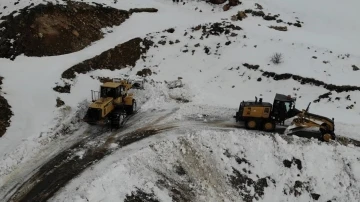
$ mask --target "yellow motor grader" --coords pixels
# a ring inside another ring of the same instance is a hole
[[[132,84],[127,80],[113,79],[113,81],[103,83],[100,87],[100,91],[95,91],[91,90],[92,103],[91,103],[83,120],[84,121],[91,125],[105,125],[110,124],[112,128],[119,128],[124,122],[125,117],[132,114],[136,111],[136,101],[132,93],[127,92],[132,88],[138,88],[142,89],[141,83],[137,82]]]
[[[284,125],[284,121],[291,118],[295,117],[292,122],[290,126],[285,130],[285,133],[291,133],[303,128],[318,127],[321,133],[321,139],[324,141],[328,141],[331,139],[335,139],[334,126],[335,128],[334,118],[330,119],[326,117],[315,114],[309,113],[310,102],[306,110],[299,110],[295,108],[296,98],[277,93],[272,104],[268,102],[263,102],[261,97],[258,101],[256,96],[254,101],[242,101],[240,104],[239,109],[235,116],[236,122],[240,122],[241,121],[245,122],[245,127],[248,129],[258,129],[269,132],[275,130],[277,124]]]

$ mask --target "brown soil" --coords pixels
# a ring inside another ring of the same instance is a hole
[[[112,70],[121,69],[127,66],[135,66],[137,60],[140,59],[141,55],[147,51],[153,43],[147,39],[135,38],[106,51],[101,54],[90,59],[84,61],[68,69],[62,73],[62,78],[69,79],[73,79],[76,77],[75,73],[84,74],[91,71],[98,69],[107,69]],[[140,47],[142,43],[146,48]]]
[[[158,9],[131,9],[130,11],[120,10],[109,7],[105,7],[99,4],[95,6],[80,2],[76,2],[68,1],[67,5],[41,4],[31,8],[26,8],[21,10],[19,15],[15,16],[11,15],[1,17],[5,21],[0,24],[0,57],[7,58],[14,60],[18,55],[23,54],[27,56],[52,56],[66,54],[78,51],[88,46],[93,42],[103,38],[104,33],[100,29],[107,27],[117,26],[124,22],[134,12],[156,12]],[[14,40],[12,44],[10,40]]]
[[[1,95],[1,88],[3,77],[0,76],[0,137],[2,137],[5,133],[8,126],[9,128],[10,124],[10,119],[13,114],[11,110],[11,106],[8,103],[6,99],[2,96]]]
[[[99,69],[104,69],[113,70],[125,68],[127,66],[135,66],[136,62],[141,58],[145,59],[145,56],[141,56],[155,43],[147,39],[135,38],[126,42],[104,52],[90,59],[84,61],[68,69],[62,73],[62,79],[73,79],[76,77],[76,73],[82,74]],[[64,86],[57,85],[53,90],[60,93],[70,93],[71,85],[65,82]],[[144,47],[141,46],[144,45]]]

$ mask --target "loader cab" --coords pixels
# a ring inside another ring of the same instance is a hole
[[[294,116],[298,113],[298,111],[295,107],[296,98],[294,98],[289,95],[288,96],[281,94],[276,94],[273,105],[272,116],[276,118],[276,119],[283,120],[290,118]]]
[[[109,82],[105,83],[100,87],[100,96],[103,98],[110,97],[115,99],[121,96],[124,91],[125,93],[124,86],[119,83]]]

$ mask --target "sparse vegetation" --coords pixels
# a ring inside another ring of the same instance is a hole
[[[278,64],[284,63],[283,62],[283,57],[281,53],[276,53],[271,57],[271,61],[272,63],[277,65]]]

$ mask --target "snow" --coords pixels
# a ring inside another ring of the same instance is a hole
[[[332,200],[336,198],[346,201],[356,201],[359,196],[358,190],[360,185],[352,175],[356,175],[357,158],[358,148],[352,148],[320,144],[314,142],[305,144],[301,139],[293,143],[289,143],[277,135],[275,140],[268,136],[259,136],[251,132],[235,129],[227,132],[212,130],[199,130],[195,127],[187,127],[186,133],[175,131],[161,135],[161,139],[156,141],[146,140],[137,143],[115,153],[92,169],[85,172],[78,179],[73,181],[56,196],[52,201],[73,201],[77,198],[90,201],[123,201],[126,195],[131,193],[136,187],[141,188],[148,193],[153,191],[160,201],[172,201],[160,197],[165,194],[167,189],[160,191],[156,181],[163,179],[162,174],[179,184],[186,183],[189,177],[198,195],[193,201],[239,201],[240,195],[226,183],[227,175],[233,175],[232,168],[242,171],[244,168],[252,172],[249,177],[255,180],[257,174],[260,178],[269,176],[276,181],[276,186],[269,185],[265,190],[265,197],[259,201],[308,201],[312,200],[309,193],[303,193],[298,199],[292,195],[286,195],[282,193],[297,181],[309,182],[312,192],[321,194],[321,201]],[[297,169],[294,165],[289,168],[284,167],[283,160],[294,158],[300,159],[302,163],[302,170]],[[225,149],[233,156],[243,158],[249,161],[249,165],[237,163],[234,158],[229,158],[224,155]],[[183,176],[176,175],[174,167],[179,164],[184,168],[187,174]],[[352,169],[349,174],[343,167],[347,162]],[[314,147],[318,148],[316,152],[319,155],[314,155]],[[177,138],[169,141],[168,136]],[[140,149],[138,145],[148,145]]]
[[[59,152],[90,133],[86,124],[69,124],[84,111],[78,104],[90,98],[90,90],[97,90],[100,82],[90,76],[116,77],[125,74],[133,74],[147,66],[155,73],[150,78],[157,82],[172,81],[182,76],[183,88],[167,89],[165,84],[146,84],[145,91],[135,91],[141,107],[140,113],[174,109],[178,111],[160,121],[164,124],[178,121],[189,129],[170,131],[121,149],[84,173],[65,187],[52,201],[108,201],[121,200],[137,186],[146,191],[152,190],[161,201],[171,201],[168,191],[153,184],[160,178],[154,170],[161,170],[177,182],[183,180],[168,170],[178,159],[186,164],[192,178],[198,179],[199,201],[216,201],[223,198],[236,201],[238,197],[236,191],[226,192],[228,185],[224,180],[227,174],[232,174],[231,166],[242,169],[233,159],[222,158],[223,149],[231,149],[230,153],[238,155],[244,152],[253,166],[252,171],[261,177],[270,176],[277,181],[277,185],[266,188],[264,197],[259,201],[310,201],[312,196],[302,195],[298,198],[281,194],[287,183],[294,183],[294,179],[309,181],[314,190],[322,194],[320,199],[324,201],[336,198],[342,201],[359,201],[359,182],[360,178],[359,149],[355,147],[320,143],[315,140],[294,139],[291,143],[276,134],[274,138],[236,129],[227,132],[211,130],[201,124],[212,119],[231,120],[240,102],[259,96],[272,103],[275,93],[289,94],[298,97],[297,108],[303,109],[320,95],[329,91],[321,87],[303,85],[293,80],[276,81],[262,76],[260,71],[249,70],[241,64],[246,63],[260,65],[261,70],[279,73],[290,73],[319,80],[329,84],[360,86],[359,71],[353,71],[351,65],[360,65],[360,41],[358,37],[360,26],[356,21],[360,2],[355,0],[344,0],[340,3],[334,0],[304,1],[264,0],[259,2],[264,8],[265,13],[280,14],[280,18],[287,22],[303,21],[302,28],[289,26],[286,33],[267,28],[278,23],[249,15],[242,21],[230,22],[241,27],[236,37],[214,36],[200,40],[201,30],[192,32],[190,28],[200,24],[220,21],[225,18],[230,19],[238,10],[255,9],[254,2],[248,0],[226,12],[222,11],[221,6],[213,6],[200,1],[189,1],[184,5],[162,0],[131,0],[114,2],[95,0],[120,9],[151,7],[159,9],[158,13],[135,13],[120,26],[111,28],[112,33],[107,33],[104,38],[77,52],[60,56],[44,57],[33,57],[19,56],[13,61],[0,58],[0,75],[4,77],[1,95],[7,99],[14,114],[4,136],[0,138],[0,178],[1,192],[17,182],[27,178],[37,168]],[[69,94],[60,94],[52,90],[60,80],[62,72],[72,66],[136,37],[145,37],[149,32],[158,48],[151,48],[146,54],[148,59],[138,61],[135,67],[115,71],[99,70],[77,76]],[[332,91],[332,101],[323,100],[310,106],[310,112],[336,118],[335,132],[339,135],[359,140],[359,119],[360,111],[355,101],[360,100],[359,91],[338,93]],[[44,1],[21,1],[15,5],[11,1],[1,3],[3,16],[33,3],[38,4]],[[293,167],[289,169],[282,166],[282,159],[300,158],[304,166],[299,178],[297,169]],[[270,58],[276,51],[284,54],[284,63],[277,65],[270,64]],[[204,165],[197,165],[198,159],[192,159],[191,154],[183,141],[190,145],[204,161]],[[71,135],[55,135],[65,125],[71,125]],[[205,44],[213,54],[219,42],[218,56],[206,55],[203,49]],[[55,108],[57,96],[68,105],[59,109]],[[196,170],[197,166],[201,169],[207,169],[215,178],[210,178],[200,171]],[[188,117],[197,117],[204,122],[197,124],[188,121]],[[146,116],[135,128],[154,120]],[[190,103],[175,103],[177,98],[187,99]],[[176,29],[174,33],[161,32],[172,27]],[[203,144],[212,149],[215,155],[210,155]],[[156,44],[166,36],[166,45]],[[352,109],[346,109],[351,103],[356,107]],[[82,156],[85,151],[79,151],[75,155]],[[111,148],[116,149],[119,145],[111,144]],[[180,43],[168,44],[178,39]],[[152,143],[157,151],[148,146]],[[349,94],[352,100],[344,99]],[[341,97],[340,101],[335,101],[335,97]],[[208,179],[219,179],[209,183]],[[232,41],[230,45],[224,45],[228,41]],[[198,42],[201,47],[194,47]],[[262,82],[256,81],[261,76]],[[202,12],[195,10],[197,6]]]

